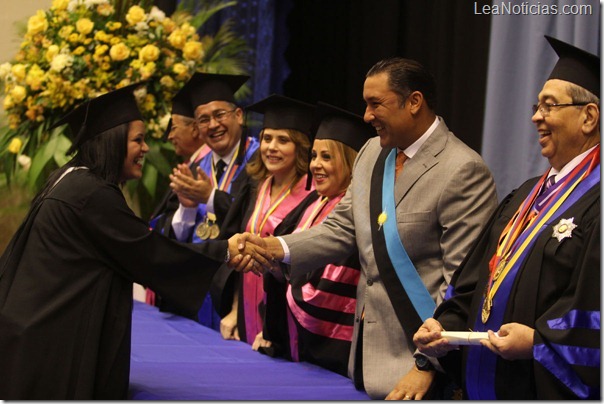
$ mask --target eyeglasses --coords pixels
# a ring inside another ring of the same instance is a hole
[[[532,107],[533,116],[537,111],[544,117],[546,117],[550,115],[551,108],[556,107],[580,106],[584,106],[589,103],[551,103],[541,102],[543,103],[535,104]]]
[[[211,116],[206,116],[208,115],[201,116],[196,120],[199,127],[204,128],[208,127],[213,118],[216,122],[223,122],[227,117],[227,115],[237,110],[235,109],[232,110],[218,110],[213,112]]]

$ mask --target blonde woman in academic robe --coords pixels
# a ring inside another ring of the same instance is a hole
[[[279,272],[265,274],[265,284],[276,285],[283,283],[286,290],[286,305],[268,305],[264,333],[264,336],[272,342],[274,354],[295,361],[307,361],[346,376],[354,323],[354,315],[356,303],[356,290],[360,275],[360,266],[357,249],[352,249],[348,258],[336,261],[302,276],[280,279]],[[364,122],[362,117],[328,104],[319,102],[315,114],[315,131],[309,167],[316,193],[308,196],[314,201],[309,205],[301,204],[298,209],[301,213],[294,212],[276,228],[275,234],[296,233],[322,223],[343,197],[351,181],[352,169],[358,151],[375,132],[372,127]],[[272,302],[270,292],[280,292],[278,286],[267,288],[267,301]]]
[[[227,216],[221,237],[243,231],[265,236],[274,234],[276,228],[290,212],[298,206],[312,191],[306,189],[309,150],[310,146],[309,132],[312,121],[313,106],[293,99],[277,95],[272,95],[267,98],[246,108],[247,112],[252,111],[264,114],[263,128],[259,135],[260,148],[257,154],[251,159],[246,168],[249,176],[255,180],[255,185],[244,190],[234,203],[235,208]],[[221,334],[226,339],[244,340],[250,344],[254,350],[270,348],[271,343],[263,338],[263,327],[266,304],[266,297],[263,285],[263,278],[251,273],[240,274],[232,272],[227,266],[223,266],[218,277],[224,276],[226,285],[222,287],[221,303],[215,302],[221,316]],[[229,216],[237,216],[240,211],[244,211],[242,226],[237,229],[229,229]]]

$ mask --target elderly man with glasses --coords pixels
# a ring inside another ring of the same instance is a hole
[[[600,201],[600,58],[556,39],[545,36],[560,58],[539,94],[532,119],[536,127],[542,156],[548,159],[551,166],[542,176],[527,181],[504,199],[464,262],[454,275],[448,299],[437,308],[433,317],[425,321],[413,338],[421,353],[436,357],[449,374],[461,376],[467,398],[480,400],[583,399],[599,400],[601,396],[600,365],[601,318]],[[455,341],[443,331],[465,331],[469,329],[482,338]],[[457,346],[478,343],[461,349]]]

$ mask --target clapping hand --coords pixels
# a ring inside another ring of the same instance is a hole
[[[197,176],[196,180],[187,164],[180,164],[173,170],[173,174],[169,175],[171,188],[178,196],[181,203],[185,206],[193,205],[194,206],[201,203],[207,203],[213,189],[213,186],[210,179],[200,167],[196,167]]]

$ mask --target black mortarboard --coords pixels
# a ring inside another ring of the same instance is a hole
[[[68,124],[70,128],[73,140],[72,146],[66,154],[70,154],[74,151],[82,144],[99,134],[107,130],[128,122],[139,120],[144,120],[142,116],[133,93],[134,89],[144,83],[140,82],[104,94],[81,104],[63,117],[49,129],[52,129],[61,125]]]
[[[194,118],[194,110],[191,104],[190,93],[190,87],[186,87],[186,83],[173,97],[171,101],[172,102],[171,115],[179,115],[191,118]],[[168,136],[171,130],[172,122],[172,117],[170,117],[167,127],[162,138],[163,142],[168,140]]]
[[[600,58],[597,56],[555,38],[545,35],[545,37],[560,58],[554,67],[548,79],[558,79],[570,82],[580,86],[591,92],[599,98],[600,96]]]
[[[365,143],[370,138],[376,135],[375,129],[370,125],[364,121],[362,117],[340,108],[323,102],[318,102],[315,117],[314,127],[316,128],[314,135],[314,139],[331,139],[339,141],[349,146],[358,152]]]
[[[176,114],[192,118],[194,118],[194,110],[191,104],[190,96],[188,88],[183,87],[180,91],[176,93],[172,99],[172,103],[171,114]]]
[[[280,95],[274,94],[256,103],[246,107],[246,110],[264,114],[263,128],[286,129],[294,129],[306,134],[310,137],[310,131],[313,114],[315,107],[310,104]]]
[[[372,137],[376,135],[375,129],[370,125],[364,121],[362,117],[340,108],[323,102],[318,102],[316,107],[313,125],[313,139],[329,139],[338,141],[350,147],[358,152],[365,143]],[[312,177],[309,166],[306,189],[309,190],[311,185]]]
[[[234,95],[237,91],[250,77],[246,75],[238,75],[216,74],[204,73],[196,72],[182,89],[190,93],[191,106],[194,111],[197,106],[209,103],[213,101],[223,101],[235,103],[235,97]]]

